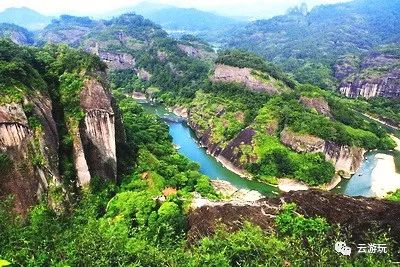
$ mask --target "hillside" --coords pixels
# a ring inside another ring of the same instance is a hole
[[[26,28],[30,30],[39,30],[43,28],[51,22],[52,18],[41,14],[31,9],[24,7],[19,8],[10,8],[6,9],[0,13],[0,23],[10,23]]]
[[[335,76],[334,67],[340,57],[350,54],[359,55],[374,49],[379,45],[388,44],[399,42],[400,34],[398,30],[400,26],[400,1],[382,0],[356,0],[351,2],[318,6],[307,12],[296,12],[296,9],[283,16],[278,16],[268,20],[259,20],[228,34],[227,47],[242,48],[256,53],[277,64],[293,74],[299,82],[308,82],[325,88],[336,89],[342,81],[341,77]]]
[[[14,24],[4,23],[0,23],[0,37],[3,38],[7,38],[11,39],[14,43],[22,45],[33,45],[34,43],[34,38],[33,34],[24,28],[18,26]]]
[[[130,89],[132,92],[132,84],[144,88],[151,84],[155,86],[172,90],[182,90],[191,92],[193,88],[192,80],[200,80],[199,78],[205,76],[208,70],[208,63],[201,61],[203,57],[212,57],[212,52],[207,45],[196,43],[193,39],[179,42],[170,38],[167,33],[157,25],[141,16],[133,14],[125,14],[107,21],[102,19],[98,21],[83,17],[61,16],[59,20],[55,20],[38,34],[38,39],[44,43],[64,43],[81,48],[97,55],[107,64],[111,71],[117,71],[129,75],[133,72],[135,77],[128,77],[131,81]]]

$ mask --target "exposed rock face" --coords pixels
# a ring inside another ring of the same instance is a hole
[[[2,166],[0,172],[0,199],[10,195],[14,195],[14,207],[17,212],[21,214],[25,214],[28,208],[37,203],[43,193],[47,192],[50,186],[59,186],[60,180],[58,169],[58,136],[54,121],[51,114],[52,108],[50,99],[42,95],[38,95],[29,100],[27,98],[26,102],[32,105],[32,113],[41,121],[42,127],[41,131],[34,130],[29,127],[27,118],[21,104],[17,104],[13,103],[0,106],[0,152],[8,158],[9,162]],[[59,204],[49,199],[51,205],[57,210]]]
[[[0,199],[14,194],[14,209],[21,214],[25,214],[29,207],[37,203],[41,196],[61,186],[59,168],[59,140],[57,124],[53,116],[52,102],[49,97],[38,92],[34,92],[24,100],[24,105],[13,103],[0,105],[0,151],[2,158],[0,173]],[[84,185],[88,184],[94,176],[115,181],[117,177],[117,144],[125,142],[125,137],[121,118],[110,91],[97,80],[93,78],[86,80],[80,94],[80,105],[85,113],[84,119],[77,125],[69,125],[70,133],[73,137],[73,157],[79,184]],[[55,209],[63,208],[59,203],[61,199],[48,193],[49,204]],[[30,128],[27,116],[31,116],[40,121],[40,126]]]
[[[244,129],[236,136],[225,146],[223,147],[219,144],[213,142],[211,137],[211,133],[212,129],[211,127],[203,131],[191,118],[189,112],[189,117],[188,121],[189,125],[194,131],[198,139],[200,144],[207,149],[207,152],[216,157],[220,161],[224,163],[228,163],[231,170],[241,175],[245,175],[243,168],[245,163],[253,162],[257,159],[253,157],[246,157],[244,160],[242,150],[239,148],[244,145],[252,145],[253,138],[256,132],[250,127]],[[219,113],[223,114],[223,109]]]
[[[332,224],[339,224],[343,227],[351,230],[357,239],[370,228],[376,225],[379,230],[386,230],[398,241],[400,241],[400,224],[397,222],[400,217],[400,204],[397,202],[393,202],[362,197],[354,198],[322,191],[314,190],[285,193],[283,197],[285,202],[292,202],[296,203],[298,207],[298,211],[306,216],[320,216],[325,218]]]
[[[46,32],[46,31],[41,33],[40,39],[44,40],[49,43],[55,44],[64,43],[68,44],[72,46],[76,46],[79,45],[80,41],[81,41],[82,37],[86,36],[91,30],[91,28],[87,27],[81,27],[77,26],[69,29],[62,29],[56,32]]]
[[[107,64],[108,68],[112,70],[127,69],[134,69],[136,65],[136,61],[134,57],[132,55],[125,53],[121,53],[106,51],[101,50],[98,42],[96,42],[93,47],[88,49],[88,51],[100,57],[101,60]]]
[[[135,64],[135,59],[132,55],[125,53],[119,53],[103,52],[99,52],[98,56],[99,56],[101,60],[107,64],[108,68],[112,70],[117,69],[132,69],[135,67],[136,63]]]
[[[387,74],[387,76],[381,77],[379,79],[369,80],[362,80],[358,79],[352,82],[345,82],[340,85],[339,91],[346,96],[354,98],[357,97],[363,97],[367,99],[374,97],[400,98],[400,70],[397,70]]]
[[[343,146],[336,144],[332,142],[326,142],[324,149],[324,153],[326,157],[326,159],[330,161],[334,164],[336,171],[340,172],[341,170],[343,176],[348,178],[358,170],[362,163],[364,159],[364,155],[365,151],[363,148],[355,147]]]
[[[240,132],[237,136],[232,139],[228,144],[220,153],[220,155],[238,167],[243,167],[243,163],[247,163],[255,161],[256,159],[252,157],[248,157],[243,161],[241,160],[243,155],[241,151],[240,146],[245,145],[252,145],[253,138],[255,134],[255,132],[252,128],[248,127],[250,128],[246,128]]]
[[[229,197],[228,198],[239,202],[241,201],[252,202],[257,201],[263,198],[263,195],[257,191],[253,190],[243,189],[239,189],[228,182],[223,180],[212,180],[211,182],[216,192],[221,194],[225,197]]]
[[[216,227],[221,224],[224,224],[228,230],[233,231],[240,229],[244,222],[248,221],[260,227],[265,230],[271,230],[274,226],[274,217],[278,214],[280,206],[280,201],[277,199],[269,199],[257,202],[239,202],[235,201],[229,202],[211,202],[193,210],[189,213],[188,220],[189,229],[188,234],[189,241],[193,242],[205,236],[209,236],[215,233]]]
[[[19,45],[32,45],[34,42],[32,33],[23,28],[13,24],[4,23],[0,23],[0,37],[4,38],[8,38],[13,42]]]
[[[323,152],[325,147],[325,140],[322,139],[311,135],[303,135],[295,133],[286,128],[281,132],[280,136],[281,142],[292,149],[293,150],[297,152],[301,152],[314,153]]]
[[[184,107],[176,106],[172,108],[172,112],[176,115],[181,117],[185,119],[189,118],[188,117],[188,109]]]
[[[251,68],[241,68],[225,65],[221,65],[216,65],[214,73],[211,79],[214,82],[225,82],[230,83],[228,82],[240,83],[248,88],[253,91],[260,92],[265,92],[273,94],[279,92],[278,89],[257,79],[251,74],[252,70]]]
[[[331,113],[330,108],[328,103],[323,97],[311,98],[303,96],[301,97],[300,98],[300,102],[311,109],[314,109],[320,114],[330,117],[332,116]]]
[[[353,64],[353,66],[341,62],[335,67],[336,71],[335,75],[341,82],[338,90],[347,97],[361,97],[368,98],[377,97],[400,98],[400,70],[399,66],[400,62],[400,58],[398,55],[387,52],[373,52],[361,58],[358,65]]]
[[[235,202],[213,202],[191,211],[188,218],[189,230],[189,239],[193,242],[204,236],[214,234],[217,224],[225,224],[229,230],[233,231],[239,229],[245,221],[249,221],[265,230],[274,229],[274,220],[284,203],[296,203],[298,208],[297,211],[307,217],[320,216],[326,218],[329,223],[334,224],[340,224],[343,230],[347,229],[353,233],[354,239],[360,241],[365,233],[372,227],[377,226],[381,230],[388,231],[396,240],[400,240],[400,224],[398,224],[398,218],[400,218],[400,203],[379,200],[368,198],[353,198],[318,190],[308,190],[306,191],[292,191],[284,194],[279,198],[268,198],[260,200],[256,202],[239,203]]]
[[[183,44],[177,44],[178,48],[188,56],[191,57],[201,59],[206,59],[204,60],[210,59],[214,59],[216,58],[216,54],[212,52],[207,51],[203,49],[194,47],[194,46]]]
[[[90,181],[90,177],[97,176],[110,179],[115,181],[117,176],[116,140],[115,115],[112,103],[112,97],[110,92],[97,80],[92,79],[86,81],[83,89],[80,94],[81,106],[86,113],[85,117],[79,128],[79,132],[74,143],[75,155],[79,180],[81,185],[85,185]]]
[[[281,133],[280,137],[282,143],[289,147],[293,150],[297,152],[318,153],[324,153],[326,160],[330,161],[334,164],[336,172],[341,172],[344,177],[349,177],[356,172],[361,165],[365,151],[363,148],[355,147],[344,146],[333,143],[314,136],[308,135],[302,135],[291,131],[285,128]]]

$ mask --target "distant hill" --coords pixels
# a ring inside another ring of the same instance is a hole
[[[0,38],[7,38],[11,39],[14,43],[21,45],[32,45],[34,42],[33,34],[24,28],[21,27],[14,24],[4,23],[0,23]]]
[[[174,36],[177,35],[179,36],[186,33],[201,35],[206,31],[215,31],[229,27],[243,22],[239,20],[192,8],[183,8],[147,1],[132,7],[122,9],[104,14],[105,18],[112,16],[116,16],[128,12],[133,12],[153,21],[154,22],[160,25]]]
[[[266,20],[260,20],[250,23],[234,32],[228,32],[224,37],[228,36],[227,46],[244,49],[257,53],[265,58],[278,64],[286,70],[290,72],[301,82],[308,82],[319,85],[325,88],[337,88],[342,80],[335,78],[334,67],[338,59],[348,54],[359,55],[371,51],[380,45],[400,42],[400,0],[356,0],[351,2],[329,5],[317,6],[309,12],[302,9],[293,9],[285,15],[279,16]]]
[[[26,28],[30,30],[36,30],[44,28],[48,24],[50,23],[53,18],[48,16],[43,15],[31,9],[24,7],[19,8],[9,8],[1,12],[0,13],[0,23],[11,23]]]

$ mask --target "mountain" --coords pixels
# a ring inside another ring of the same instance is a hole
[[[34,44],[34,34],[23,28],[14,24],[4,23],[0,23],[0,37],[4,38],[8,38],[12,40],[14,43],[22,45],[30,45]]]
[[[173,36],[178,37],[178,38],[183,34],[187,33],[205,36],[217,34],[214,31],[225,29],[234,25],[238,25],[243,23],[242,21],[228,17],[222,16],[209,12],[203,11],[193,8],[182,8],[170,5],[152,2],[142,2],[135,6],[129,8],[125,8],[117,11],[111,12],[114,16],[129,12],[133,12],[153,21],[154,22],[160,25]],[[101,17],[109,18],[110,14]]]
[[[340,76],[335,77],[334,66],[340,58],[353,53],[356,57],[375,49],[380,45],[400,42],[400,0],[393,0],[356,0],[351,2],[328,5],[317,6],[309,12],[299,9],[294,9],[286,15],[279,16],[266,20],[259,20],[251,23],[233,32],[227,41],[227,46],[249,50],[254,52],[278,64],[285,70],[290,72],[301,82],[307,82],[331,89],[337,89],[342,80]]]
[[[53,18],[48,16],[43,15],[31,9],[24,7],[19,8],[8,8],[1,12],[0,13],[0,23],[11,23],[26,28],[30,30],[38,30],[43,28],[50,23]]]
[[[165,29],[172,31],[172,30],[177,31],[181,30],[184,31],[193,32],[210,30],[219,29],[230,26],[239,22],[234,19],[217,15],[212,13],[199,10],[192,8],[188,8],[168,7],[166,8],[145,11],[137,10],[138,13],[160,25]]]
[[[65,43],[97,55],[109,65],[110,70],[118,70],[125,71],[126,75],[139,74],[137,84],[144,87],[150,83],[155,86],[172,90],[187,91],[192,93],[196,85],[192,81],[206,75],[208,70],[208,63],[200,59],[204,57],[213,57],[213,51],[205,44],[201,44],[190,38],[182,42],[171,39],[163,29],[149,20],[135,14],[125,14],[110,20],[93,20],[86,17],[76,17],[63,15],[37,34],[38,42],[58,44]]]

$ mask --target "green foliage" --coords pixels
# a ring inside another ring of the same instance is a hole
[[[3,153],[0,153],[0,169],[2,170],[6,170],[10,167],[12,163],[10,159],[7,154]]]
[[[79,121],[83,119],[84,115],[83,111],[80,106],[80,92],[83,87],[83,83],[82,79],[78,74],[70,73],[65,73],[60,76],[60,97],[61,103],[64,107],[68,116],[75,119]]]
[[[292,203],[283,206],[281,213],[277,216],[275,220],[279,234],[286,235],[299,238],[304,237],[310,238],[325,235],[330,228],[328,224],[325,219],[317,217],[318,218],[306,218],[300,215],[296,215],[295,211],[296,209],[296,205]]]

